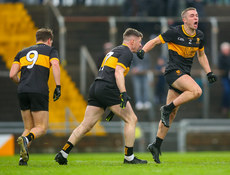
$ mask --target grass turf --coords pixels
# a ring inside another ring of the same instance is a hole
[[[31,154],[30,159],[27,166],[18,166],[19,155],[11,157],[0,157],[0,175],[23,175],[21,174],[28,175],[72,175],[74,174],[79,175],[123,175],[127,174],[134,175],[146,175],[150,174],[171,175],[219,175],[221,174],[226,175],[230,175],[230,152],[208,152],[186,153],[170,153],[164,152],[161,157],[162,164],[156,164],[151,157],[150,153],[135,153],[139,158],[148,160],[148,165],[131,165],[123,164],[123,157],[122,153],[98,153],[70,154],[68,158],[68,166],[60,166],[53,160],[55,156],[54,154]]]

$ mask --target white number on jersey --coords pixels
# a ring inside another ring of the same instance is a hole
[[[26,56],[26,58],[28,62],[32,62],[32,64],[27,66],[28,69],[34,68],[33,67],[36,62],[38,58],[38,52],[35,50],[31,50],[33,51],[28,52]]]
[[[106,53],[108,54],[106,55],[104,63],[99,70],[100,71],[104,69],[104,66],[106,62],[114,53],[115,52],[108,52],[110,53]]]

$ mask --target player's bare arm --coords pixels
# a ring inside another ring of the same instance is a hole
[[[147,52],[154,48],[155,46],[162,43],[159,36],[157,36],[157,37],[149,41],[143,46],[142,50],[144,50],[144,52]]]
[[[147,52],[154,48],[155,46],[162,43],[159,36],[147,42],[142,49],[137,52],[137,56],[141,59],[145,58],[144,57],[145,52]]]
[[[12,80],[17,84],[18,84],[20,80],[18,76],[18,72],[20,71],[20,65],[16,63],[14,63],[11,68],[10,73],[9,75]]]
[[[126,109],[127,100],[128,102],[131,98],[128,95],[126,91],[125,84],[125,80],[124,73],[125,69],[121,66],[117,65],[115,71],[115,75],[116,83],[120,91],[120,98],[121,100],[120,107],[124,109],[125,107]]]
[[[198,59],[200,64],[203,68],[207,75],[207,76],[209,83],[215,83],[213,82],[217,81],[217,77],[211,70],[206,54],[205,54],[204,50],[202,51],[198,51]]]
[[[60,78],[60,71],[59,60],[53,59],[52,61],[51,59],[51,63],[53,72],[54,79],[56,84],[56,88],[55,88],[53,96],[53,100],[55,101],[59,99],[61,95],[61,91]]]
[[[53,73],[54,78],[56,85],[60,85],[60,70],[59,61],[55,59],[51,60],[51,61]]]
[[[126,92],[125,81],[124,73],[125,69],[121,66],[117,65],[115,71],[115,73],[116,83],[120,91],[120,93],[125,92]]]
[[[202,51],[198,51],[197,53],[198,57],[198,60],[200,64],[206,73],[206,74],[210,72],[211,72],[211,68],[210,67],[209,62],[205,53],[203,49]]]

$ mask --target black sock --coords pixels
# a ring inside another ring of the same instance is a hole
[[[131,156],[133,153],[133,147],[129,147],[125,146],[125,156]]]
[[[175,107],[175,106],[173,102],[169,103],[171,104],[165,106],[165,109],[168,111],[172,111]]]
[[[160,148],[163,141],[164,140],[158,137],[156,137],[156,139],[153,144],[158,148]]]
[[[73,144],[71,142],[67,141],[67,142],[62,149],[65,153],[69,154],[73,147]]]
[[[34,134],[30,132],[26,137],[27,138],[29,142],[35,139],[35,135]]]

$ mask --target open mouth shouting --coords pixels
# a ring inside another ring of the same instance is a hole
[[[196,28],[197,30],[198,26],[198,21],[195,21],[194,24],[194,28]]]

